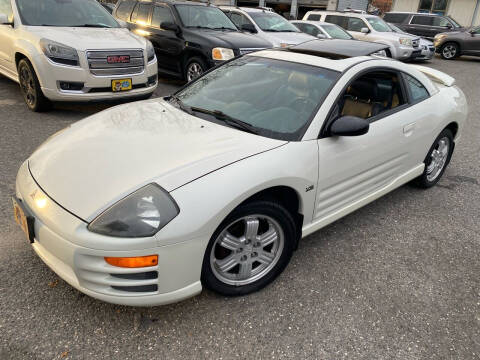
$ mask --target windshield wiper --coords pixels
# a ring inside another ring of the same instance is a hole
[[[270,32],[282,32],[281,30],[273,29],[262,29],[263,31]]]
[[[186,28],[190,28],[203,29],[207,29],[211,30],[215,28],[203,26],[196,25],[198,26],[186,26]]]
[[[238,129],[255,134],[259,134],[255,127],[241,120],[232,117],[218,110],[210,110],[191,106],[190,110],[194,112],[198,112],[203,113],[214,116],[215,118],[223,121],[229,125]]]
[[[170,100],[174,100],[180,109],[185,112],[191,115],[192,115],[192,111],[191,108],[184,104],[182,100],[181,100],[175,95],[171,95],[170,98]]]
[[[99,28],[112,28],[111,26],[103,24],[83,24],[79,25],[73,25],[70,27],[82,27]]]
[[[238,29],[235,29],[227,27],[221,26],[223,27],[215,27],[210,29],[217,30],[228,30],[235,31]]]

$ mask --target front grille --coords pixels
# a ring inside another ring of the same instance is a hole
[[[113,50],[115,51],[102,50],[98,51],[87,51],[87,58],[90,71],[93,75],[100,76],[129,75],[138,74],[143,72],[145,68],[143,50]],[[121,63],[108,63],[107,58],[111,56],[129,56],[129,62]]]
[[[414,39],[413,41],[412,39],[412,44],[413,48],[418,48],[419,46],[419,39]]]
[[[264,48],[241,48],[239,49],[240,55],[244,55],[252,52],[264,50]]]

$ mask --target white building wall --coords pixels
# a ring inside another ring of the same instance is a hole
[[[414,12],[418,11],[419,1],[420,0],[395,0],[393,5],[392,7],[392,11]]]
[[[455,1],[450,0],[449,5],[447,10],[447,14],[451,16],[463,26],[470,26],[472,22],[472,19],[476,4],[476,0],[453,0]]]

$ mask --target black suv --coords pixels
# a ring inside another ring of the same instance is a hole
[[[404,31],[408,33],[423,37],[430,39],[434,38],[436,34],[451,31],[460,31],[464,28],[456,22],[452,17],[426,13],[391,12],[389,12],[384,15],[384,20],[389,23],[393,23]]]
[[[115,17],[128,23],[128,27],[134,32],[147,38],[153,43],[158,60],[159,71],[165,73],[182,77],[187,81],[191,81],[210,68],[234,57],[246,53],[271,47],[269,43],[253,35],[240,32],[231,21],[218,7],[204,3],[192,2],[183,2],[168,0],[120,0],[113,13]]]

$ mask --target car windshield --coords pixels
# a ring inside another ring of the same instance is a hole
[[[83,27],[96,27],[115,28],[120,27],[116,20],[95,0],[16,0],[17,5],[20,17],[24,25],[37,26]]]
[[[184,109],[195,107],[222,114],[240,121],[253,129],[260,135],[277,139],[292,140],[299,140],[308,126],[313,116],[336,81],[340,77],[340,73],[319,67],[273,59],[249,56],[244,57],[231,61],[208,73],[175,95]],[[212,115],[208,116],[203,112],[199,113],[194,110],[193,114],[211,121],[229,125]]]
[[[277,14],[270,12],[251,12],[249,14],[261,30],[269,32],[300,32],[300,30],[281,16]]]
[[[450,16],[447,16],[450,21],[457,27],[461,27],[461,25],[455,20]]]
[[[216,7],[193,5],[176,5],[176,8],[180,16],[182,22],[185,27],[198,28],[203,28],[223,30],[224,29],[233,30],[237,31],[237,29],[231,21],[220,9]]]
[[[377,17],[367,17],[369,18],[365,18],[375,31],[380,32],[390,32],[392,31],[385,21]]]
[[[353,39],[353,37],[348,33],[344,30],[338,26],[334,25],[321,25],[321,26],[326,33],[330,36],[335,39]]]

